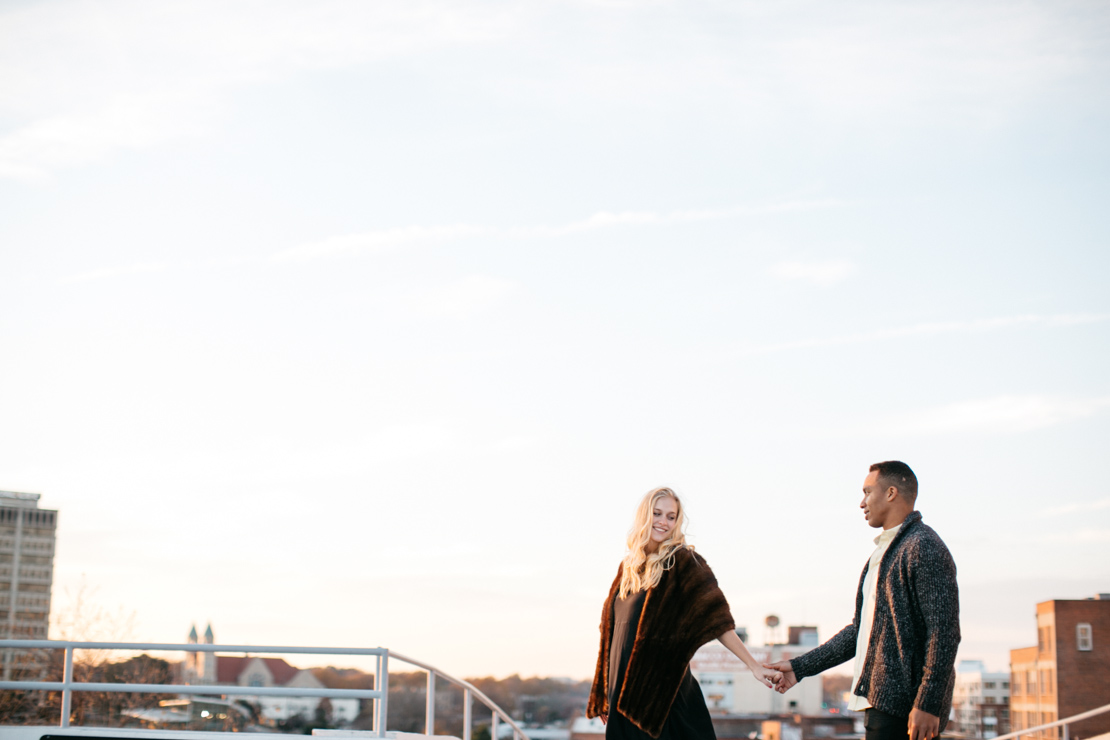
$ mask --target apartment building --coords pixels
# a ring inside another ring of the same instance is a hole
[[[0,491],[0,639],[47,639],[50,609],[57,511],[38,509],[40,494]],[[39,651],[4,650],[3,659],[3,679],[7,680],[37,673],[44,668],[46,657]]]
[[[1011,724],[1014,732],[1069,717],[1110,703],[1110,594],[1100,594],[1087,600],[1053,600],[1036,604],[1038,645],[1011,651]],[[1110,732],[1110,712],[1075,724],[1069,728],[1070,740],[1081,740]],[[1059,727],[1033,736],[1041,740],[1054,740],[1062,736]]]
[[[974,660],[963,660],[958,664],[953,698],[951,731],[972,738],[990,739],[1010,732],[1010,672],[988,672],[982,661]]]

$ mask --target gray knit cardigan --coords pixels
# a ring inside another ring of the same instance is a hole
[[[955,678],[954,664],[960,638],[958,593],[955,564],[947,547],[933,529],[921,522],[921,513],[915,511],[906,518],[879,565],[877,596],[868,650],[855,694],[866,698],[873,707],[889,714],[907,718],[914,707],[939,717],[941,731],[945,727],[950,711]],[[790,661],[798,681],[854,658],[864,596],[863,587],[868,568],[866,564],[859,582],[854,621],[818,648]]]

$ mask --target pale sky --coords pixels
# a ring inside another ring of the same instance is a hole
[[[761,643],[763,616],[818,626],[823,640],[850,621],[858,576],[874,545],[857,503],[869,463],[898,457],[919,473],[923,518],[946,540],[958,564],[965,639],[959,654],[1004,671],[1010,648],[1035,644],[1034,602],[1110,591],[1110,316],[1107,200],[1110,150],[1110,6],[1102,2],[754,2],[581,0],[577,2],[6,2],[0,18],[0,489],[42,492],[42,506],[59,510],[55,610],[84,583],[106,609],[135,614],[130,640],[173,642],[211,621],[220,643],[388,647],[461,675],[592,675],[600,611],[640,495],[661,484],[685,494],[691,540],[715,570],[739,622]]]

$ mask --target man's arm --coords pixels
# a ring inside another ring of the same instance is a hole
[[[791,660],[782,660],[775,663],[763,664],[765,668],[780,672],[783,676],[775,682],[772,688],[780,693],[784,693],[805,677],[819,673],[827,668],[837,665],[854,656],[856,643],[857,627],[854,623],[847,626],[836,635],[818,648]],[[841,657],[845,644],[851,645],[851,653],[846,657]]]
[[[915,708],[934,716],[941,714],[960,639],[958,587],[956,577],[956,567],[949,551],[939,539],[922,540],[911,564],[911,580],[921,617],[925,626],[925,659],[921,681],[914,704]]]
[[[809,676],[818,674],[825,670],[850,660],[855,656],[858,625],[854,622],[848,625],[822,645],[800,656],[794,658],[789,661],[789,669],[793,671],[797,681]]]
[[[868,568],[866,564],[860,576],[853,622],[839,632],[819,647],[789,661],[782,661],[774,665],[776,670],[784,671],[786,684],[780,681],[776,687],[781,693],[798,681],[845,662],[855,656],[857,635],[863,601],[863,586]],[[776,667],[783,663],[787,664],[785,668]]]

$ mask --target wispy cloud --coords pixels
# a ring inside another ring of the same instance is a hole
[[[458,280],[430,287],[395,293],[387,293],[379,296],[390,308],[435,318],[465,319],[487,311],[510,297],[519,290],[516,283],[486,275],[471,275]]]
[[[310,4],[276,1],[259,14],[254,5],[198,0],[184,5],[133,2],[8,4],[0,22],[0,100],[18,128],[0,147],[18,156],[0,159],[0,176],[31,177],[188,133],[158,111],[162,93],[220,107],[235,88],[315,70],[347,68],[386,59],[482,45],[496,53],[515,53],[518,42],[530,47],[529,64],[506,66],[488,85],[557,109],[586,108],[619,95],[642,108],[728,99],[741,121],[766,121],[773,127],[803,111],[815,121],[854,119],[869,122],[1000,120],[1010,108],[1084,70],[1099,69],[1100,29],[1105,28],[1105,11],[1092,2],[1083,11],[1062,3],[940,2],[925,12],[915,6],[851,4],[847,12],[811,2],[800,15],[795,6],[754,10],[741,2],[708,14],[692,9],[670,49],[660,52],[637,32],[658,11],[655,3],[465,3],[425,0],[389,4],[323,0]],[[567,56],[542,52],[562,47],[550,19],[557,13],[571,29],[610,19],[619,12],[625,21],[606,49],[622,52]],[[152,135],[133,140],[82,125],[98,115],[101,101],[124,95],[134,103],[128,122],[157,120]],[[43,135],[58,147],[40,146]]]
[[[1075,531],[1048,533],[1035,537],[1033,541],[1041,543],[1081,543],[1085,544],[1094,543],[1110,542],[1110,529],[1083,528]]]
[[[1088,502],[1080,502],[1047,508],[1039,512],[1043,515],[1052,516],[1103,510],[1110,509],[1110,498],[1106,498],[1100,500]]]
[[[1037,395],[1016,396],[1008,395],[953,403],[893,417],[880,424],[884,431],[893,434],[916,435],[980,431],[1014,433],[1049,427],[1092,416],[1110,408],[1110,397],[1074,399]]]
[[[386,253],[394,250],[451,242],[478,237],[510,239],[545,239],[604,229],[641,226],[659,226],[742,217],[751,215],[846,207],[853,203],[838,199],[800,199],[742,205],[724,208],[663,211],[600,211],[586,218],[555,225],[508,226],[504,227],[461,223],[441,226],[425,226],[417,225],[335,235],[285,248],[270,254],[268,260],[279,263],[304,262],[334,257]],[[449,289],[452,299],[420,300],[409,305],[440,306],[440,313],[460,313],[447,306],[477,305],[482,302],[471,299],[479,293],[488,294],[494,289],[488,284],[479,287],[473,278],[465,286]],[[168,266],[156,264],[137,264],[126,266],[104,268],[60,278],[58,284],[69,284],[119,276],[162,271]],[[229,256],[207,260],[204,265],[211,268],[230,267],[261,261],[256,257]],[[462,299],[464,293],[472,298]]]
[[[537,226],[506,230],[510,234],[522,236],[557,236],[618,226],[635,225],[665,225],[720,220],[762,214],[807,211],[848,206],[853,202],[834,198],[802,199],[739,205],[721,208],[676,210],[663,212],[651,211],[598,212],[588,218],[556,226]]]
[[[201,0],[184,8],[133,3],[38,5],[0,11],[0,66],[7,71],[0,81],[0,99],[10,121],[21,123],[0,137],[0,177],[28,180],[45,179],[58,170],[108,158],[122,151],[139,149],[211,130],[212,114],[234,88],[284,77],[297,71],[341,68],[373,60],[485,42],[508,34],[516,21],[514,14],[486,5],[463,8],[436,0],[416,0],[400,4],[368,4],[323,0],[308,7],[276,1],[263,14],[248,6]]]
[[[143,263],[109,268],[102,268],[78,274],[62,277],[57,280],[59,285],[66,285],[93,281],[123,276],[161,272],[167,269],[168,265],[151,263]]]
[[[403,247],[446,242],[476,237],[528,239],[557,237],[610,228],[642,226],[659,226],[728,219],[754,215],[847,207],[853,202],[838,199],[821,199],[803,199],[732,206],[723,208],[662,211],[600,211],[587,218],[554,225],[502,226],[459,224],[440,226],[407,226],[332,236],[280,250],[271,256],[275,261],[304,261],[347,254],[382,252]]]
[[[119,150],[145,148],[169,139],[201,133],[207,129],[208,107],[199,100],[161,94],[142,95],[125,95],[95,109],[37,120],[0,138],[0,177],[27,180],[45,180],[57,168],[88,163],[102,159]]]
[[[1038,315],[1034,314],[948,322],[927,322],[875,331],[798,340],[749,347],[744,350],[745,354],[768,354],[793,350],[862,344],[921,335],[964,334],[982,333],[1022,326],[1062,327],[1110,321],[1110,314],[1079,314]]]
[[[272,258],[277,261],[301,261],[343,254],[354,254],[386,251],[405,246],[440,242],[478,235],[492,233],[487,228],[460,224],[451,226],[432,227],[414,226],[333,236],[320,240],[299,245],[273,253]]]
[[[769,268],[768,272],[773,276],[781,279],[804,282],[820,286],[826,286],[834,284],[848,278],[856,272],[855,265],[849,262],[838,261],[805,262],[801,261],[789,261],[775,264]]]

